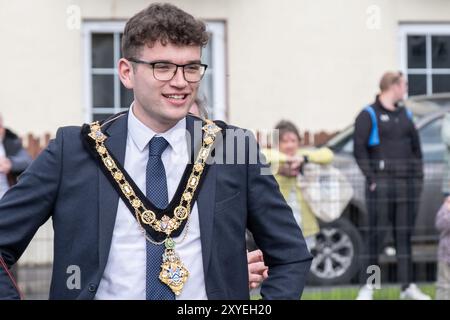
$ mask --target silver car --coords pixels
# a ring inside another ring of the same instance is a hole
[[[352,124],[324,144],[335,152],[334,165],[346,175],[354,189],[354,196],[341,218],[331,223],[321,223],[321,231],[317,237],[317,245],[312,251],[314,258],[311,269],[310,281],[315,284],[328,285],[348,282],[358,274],[360,267],[359,257],[363,250],[363,243],[362,239],[365,229],[367,218],[367,212],[365,204],[365,180],[353,157],[353,134],[354,128]],[[443,200],[441,189],[442,184],[444,152],[446,148],[441,139],[441,132],[442,120],[445,113],[450,111],[450,94],[441,94],[430,96],[419,96],[409,99],[404,103],[413,112],[416,125],[419,131],[424,161],[424,186],[412,241],[413,245],[413,262],[429,262],[433,264],[436,260],[436,248],[438,236],[434,226],[435,215]],[[395,265],[395,249],[392,245],[392,238],[388,235],[384,242],[384,246],[379,258],[380,263]]]

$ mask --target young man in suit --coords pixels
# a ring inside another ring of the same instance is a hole
[[[413,282],[412,244],[411,239],[418,209],[423,181],[423,171],[422,154],[419,135],[413,121],[411,112],[403,106],[403,99],[407,92],[407,80],[401,72],[385,72],[379,83],[380,92],[376,97],[375,102],[368,106],[360,112],[355,121],[354,146],[354,155],[357,163],[366,178],[366,199],[368,214],[368,222],[366,236],[366,253],[362,258],[361,282],[366,283],[368,277],[367,268],[371,265],[378,265],[378,258],[381,246],[388,230],[392,230],[396,247],[398,280],[402,285],[400,299],[429,300],[429,296],[425,295]],[[374,287],[368,282],[360,290],[357,299],[362,300],[373,300]]]
[[[23,149],[22,143],[18,136],[13,132],[5,127],[3,123],[3,118],[0,113],[0,200],[4,194],[9,189],[11,185],[15,184],[19,175],[28,167],[32,160],[30,156],[24,148]]]
[[[0,297],[18,297],[6,267],[16,262],[40,225],[52,216],[55,234],[55,252],[50,299],[249,299],[249,292],[245,234],[246,228],[250,229],[270,271],[261,288],[262,297],[268,299],[300,299],[312,257],[273,176],[261,174],[269,169],[260,159],[255,139],[249,132],[222,123],[206,122],[188,114],[207,66],[201,63],[201,49],[209,41],[205,25],[177,7],[167,4],[153,4],[127,21],[122,42],[123,57],[118,64],[119,76],[124,86],[134,91],[134,101],[129,111],[116,115],[101,123],[59,129],[55,139],[24,174],[18,185],[8,193],[0,203],[0,256],[3,266],[0,270]],[[77,281],[70,282],[78,275]]]

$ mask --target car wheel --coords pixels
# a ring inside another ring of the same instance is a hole
[[[319,233],[316,237],[316,242],[315,247],[311,248],[311,252],[314,257],[311,266],[309,280],[310,284],[327,285],[342,283],[348,283],[358,271],[360,266],[359,259],[363,244],[361,236],[355,226],[347,219],[343,217],[330,223],[321,223],[321,229]]]

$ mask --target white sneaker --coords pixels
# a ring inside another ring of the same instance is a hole
[[[400,294],[400,299],[419,300],[431,300],[431,297],[423,293],[416,285],[412,283],[412,284],[409,285],[407,289],[403,290]]]
[[[364,285],[360,290],[356,299],[357,300],[373,300],[373,295],[374,291],[373,288],[367,285]]]

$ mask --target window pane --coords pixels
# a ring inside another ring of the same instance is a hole
[[[432,68],[450,68],[450,36],[432,36]]]
[[[425,36],[407,36],[408,59],[408,68],[426,68],[426,40]]]
[[[97,34],[93,33],[92,36],[92,68],[114,68],[114,59],[113,34]]]
[[[120,58],[124,57],[123,56],[122,51],[122,43],[123,33],[120,33],[120,37],[119,35],[120,41],[119,45],[120,49]]]
[[[133,91],[124,87],[122,83],[120,83],[120,94],[121,108],[128,108],[131,104],[134,98]]]
[[[408,77],[408,95],[410,96],[426,94],[427,92],[427,87],[426,75],[413,75],[409,74]]]
[[[441,138],[442,117],[428,124],[419,131],[423,155],[425,161],[442,161],[445,149],[444,145]]]
[[[114,114],[112,113],[106,113],[108,114],[100,113],[94,113],[93,116],[93,121],[100,121],[106,119],[112,115]]]
[[[446,92],[450,92],[450,75],[434,75],[432,76],[433,88],[433,93],[439,93]]]
[[[92,86],[93,92],[93,107],[107,107],[114,108],[114,86],[113,75],[93,75],[93,88]]]

